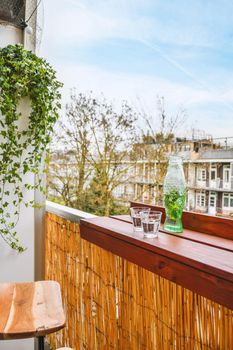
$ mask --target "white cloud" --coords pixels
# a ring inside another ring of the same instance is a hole
[[[229,130],[221,128],[219,124],[226,120],[233,110],[233,90],[227,90],[221,95],[213,89],[206,86],[187,70],[170,57],[163,54],[158,42],[171,43],[178,49],[178,45],[191,45],[210,46],[216,39],[216,33],[213,33],[199,21],[194,26],[190,17],[190,25],[183,26],[185,22],[189,24],[189,19],[177,21],[177,14],[173,16],[173,21],[168,17],[166,21],[156,15],[150,16],[150,8],[155,0],[66,0],[50,0],[45,2],[45,27],[41,50],[41,54],[47,58],[55,66],[60,78],[65,84],[63,92],[63,101],[67,102],[69,98],[69,89],[76,86],[82,91],[91,89],[98,93],[102,91],[107,98],[118,100],[127,99],[134,104],[138,95],[151,110],[156,107],[156,95],[164,96],[170,111],[174,113],[180,105],[192,112],[191,119],[198,119],[203,126],[225,135]],[[125,39],[139,41],[162,56],[166,61],[178,69],[184,75],[189,78],[189,85],[173,81],[140,74],[122,74],[101,69],[95,66],[74,63],[74,52],[76,48],[85,53],[85,46],[91,46],[106,39]],[[219,117],[214,112],[215,119],[210,124],[212,109],[218,103],[223,105],[226,114],[221,114],[221,110],[218,105]],[[182,55],[192,55],[192,50],[182,51]],[[143,16],[145,8],[147,8],[147,16]],[[203,113],[206,113],[206,121],[203,121]],[[66,57],[61,64],[61,56]],[[210,113],[206,112],[208,104]],[[67,53],[63,56],[65,49]],[[161,0],[156,3],[163,3]]]
[[[188,110],[189,109],[203,105],[220,103],[227,104],[225,107],[232,108],[231,103],[233,103],[233,91],[229,91],[222,95],[192,86],[188,86],[184,84],[172,82],[168,80],[140,74],[124,74],[116,73],[105,70],[89,65],[70,64],[68,65],[57,65],[56,68],[60,78],[64,83],[64,91],[63,100],[66,101],[69,99],[69,91],[71,87],[76,87],[83,91],[87,91],[92,90],[98,93],[103,92],[107,98],[118,100],[127,99],[134,103],[139,96],[147,105],[152,105],[158,95],[163,96],[167,100],[171,110],[177,109],[177,107],[182,106]]]
[[[153,22],[149,19],[139,16],[133,19],[128,13],[122,14],[118,11],[114,11],[115,7],[108,3],[105,11],[101,11],[101,2],[97,2],[99,6],[89,6],[81,1],[74,4],[74,1],[67,1],[67,7],[64,6],[64,2],[51,0],[45,4],[45,13],[54,13],[54,16],[48,16],[45,22],[45,28],[44,37],[46,37],[42,44],[42,51],[52,51],[52,49],[60,44],[66,47],[69,45],[73,47],[82,45],[87,46],[91,45],[95,42],[115,38],[137,40],[138,37],[147,38],[153,30]],[[74,6],[69,6],[71,2]],[[119,3],[117,7],[119,10]]]
[[[143,0],[131,0],[125,1],[107,0],[90,1],[82,0],[78,1],[72,0],[67,0],[64,7],[64,1],[58,0],[50,0],[45,3],[45,13],[52,14],[45,20],[45,34],[46,38],[42,45],[44,50],[48,50],[52,51],[57,45],[62,43],[64,48],[69,45],[73,47],[88,46],[96,42],[100,42],[106,39],[112,39],[145,40],[149,40],[153,43],[167,43],[179,45],[187,45],[210,46],[213,41],[212,32],[208,30],[204,24],[200,23],[191,23],[184,28],[184,24],[179,17],[176,21],[176,15],[174,12],[172,21],[169,15],[169,7],[167,10],[168,14],[165,20],[158,15],[150,16],[149,11],[153,4],[156,10],[156,4],[151,0],[147,0],[143,6]],[[149,9],[147,15],[144,15],[146,7]]]

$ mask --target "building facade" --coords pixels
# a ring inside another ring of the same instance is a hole
[[[154,204],[163,205],[163,183],[165,175],[167,171],[167,161],[169,156],[173,154],[181,156],[184,161],[184,170],[187,186],[186,210],[215,215],[233,215],[233,148],[226,150],[215,144],[211,138],[210,139],[192,140],[179,139],[169,144],[164,145],[163,152],[158,153],[162,145],[150,144],[139,144],[135,145],[135,151],[133,155],[129,156],[121,162],[118,166],[122,176],[120,183],[113,191],[114,196],[120,204],[128,206],[130,201],[136,201],[148,204]],[[78,175],[77,170],[77,160],[74,153],[70,151],[63,151],[62,154],[55,152],[51,159],[50,168],[50,172],[51,184],[49,189],[49,193],[53,198],[57,197],[64,201],[64,195],[70,198],[71,194],[66,188],[70,190],[74,196],[80,195],[75,189],[77,186]],[[93,174],[87,163],[85,173],[89,174],[86,184],[89,184]]]
[[[211,139],[191,140],[178,140],[166,146],[166,159],[173,154],[180,155],[184,160],[184,171],[187,184],[186,210],[215,215],[233,215],[233,149],[223,149],[218,145],[214,144],[212,139]],[[147,157],[148,152],[144,152],[144,156],[139,159],[132,165],[130,175],[127,181],[120,186],[115,193],[116,197],[122,202],[133,201],[137,201],[152,204],[157,204],[162,205],[161,194],[159,197],[157,192],[162,192],[163,183],[167,161],[159,162]],[[142,150],[149,147],[142,144]],[[155,145],[150,145],[151,148],[155,148]],[[160,169],[164,167],[164,172]]]
[[[213,150],[200,153],[199,159],[189,161],[188,166],[188,188],[187,209],[196,211],[197,212],[207,213],[211,215],[233,215],[233,150]]]

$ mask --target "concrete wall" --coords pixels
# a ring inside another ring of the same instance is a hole
[[[34,234],[35,230],[34,219],[34,209],[30,208],[26,208],[22,206],[21,210],[20,219],[17,228],[18,234],[22,243],[27,249],[24,253],[19,254],[8,247],[3,241],[0,236],[0,282],[21,281],[33,281],[34,279]],[[23,43],[23,35],[22,30],[16,28],[10,25],[0,23],[0,47],[3,47],[9,44]],[[29,350],[33,349],[34,339],[27,339],[29,340],[5,341],[0,341],[0,350]],[[29,112],[29,105],[28,101],[23,101],[20,108],[24,116],[20,122],[20,127],[25,128],[27,124],[27,116]],[[29,183],[33,183],[34,179],[34,175],[28,175],[26,181]],[[31,200],[34,198],[34,192],[27,193],[27,198]]]

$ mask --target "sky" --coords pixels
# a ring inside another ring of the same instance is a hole
[[[175,115],[181,109],[185,110],[187,119],[181,132],[185,133],[190,128],[200,129],[216,137],[233,136],[233,1],[229,0],[116,0],[43,0],[44,18],[42,39],[39,54],[48,60],[58,72],[58,77],[64,84],[62,95],[63,104],[69,102],[70,89],[75,87],[80,91],[86,92],[91,90],[97,95],[101,93],[116,103],[126,98],[136,108],[141,106],[153,116],[156,111],[156,100],[158,96],[164,97],[166,110],[170,116]]]

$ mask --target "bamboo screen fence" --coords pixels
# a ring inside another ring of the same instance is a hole
[[[210,350],[233,350],[233,311],[226,308],[177,285],[84,240],[79,237],[79,226],[53,214],[47,212],[46,225],[46,278],[56,280],[61,284],[64,307],[67,314],[67,327],[62,331],[50,337],[50,342],[53,348],[61,346],[69,346],[76,350],[106,350],[110,349],[127,350],[166,350],[170,349],[185,350]]]

